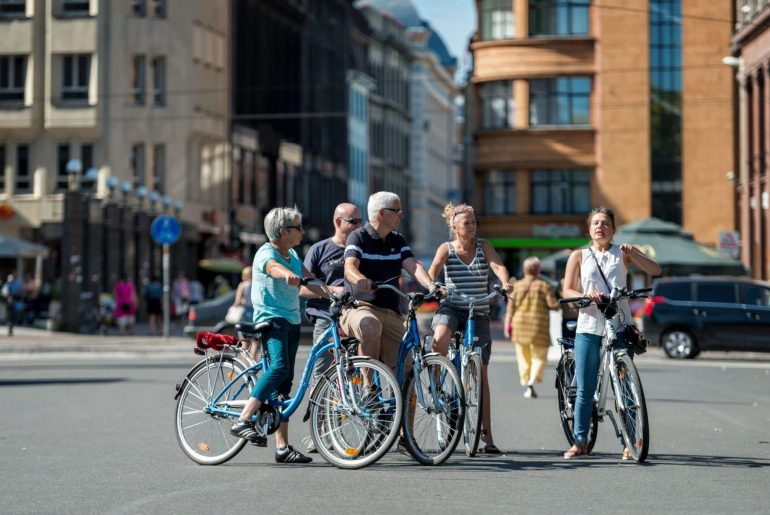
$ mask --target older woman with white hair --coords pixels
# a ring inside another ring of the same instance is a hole
[[[243,410],[240,418],[230,430],[233,435],[250,440],[258,446],[266,446],[266,438],[261,429],[250,422],[250,418],[266,400],[281,395],[288,396],[291,390],[296,356],[300,337],[300,317],[299,288],[302,275],[309,275],[294,248],[299,245],[303,237],[302,214],[294,207],[279,207],[271,210],[265,217],[264,228],[269,241],[259,248],[253,260],[251,296],[254,312],[254,323],[270,322],[271,326],[265,335],[264,344],[270,356],[270,368],[259,378]],[[288,445],[288,422],[282,422],[276,433],[276,445],[275,462],[280,463],[307,463],[313,460]]]
[[[549,321],[549,310],[559,308],[559,302],[549,284],[539,278],[541,270],[540,261],[537,257],[528,257],[523,264],[524,278],[514,283],[514,292],[509,299],[504,320],[504,335],[512,339],[516,346],[519,376],[521,385],[525,387],[524,398],[536,398],[535,384],[541,383],[547,363],[548,348],[550,344]]]

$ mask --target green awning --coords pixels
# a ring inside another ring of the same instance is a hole
[[[572,249],[586,246],[589,240],[585,238],[492,238],[488,240],[492,246],[497,249],[514,248],[540,248],[559,249],[570,248]]]

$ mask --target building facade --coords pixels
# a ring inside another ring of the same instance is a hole
[[[360,9],[371,29],[368,58],[372,77],[376,85],[369,98],[369,192],[390,191],[399,195],[407,212],[407,218],[401,223],[400,232],[410,235],[412,218],[408,213],[410,202],[410,165],[409,161],[411,126],[409,80],[411,63],[414,57],[409,45],[406,28],[402,22],[370,5],[363,5]]]
[[[586,240],[585,216],[591,206],[604,205],[615,210],[618,224],[652,216],[683,224],[701,243],[716,244],[720,231],[731,230],[735,224],[732,186],[727,177],[735,162],[732,142],[733,119],[728,101],[732,89],[730,71],[719,64],[729,46],[730,1],[700,3],[693,0],[629,0],[622,8],[584,0],[476,0],[479,28],[472,42],[473,70],[467,99],[469,131],[475,148],[466,152],[473,158],[475,202],[482,207],[481,226],[515,271],[524,257],[582,245]]]
[[[738,116],[739,166],[737,188],[739,200],[739,210],[741,249],[741,259],[745,266],[751,269],[754,278],[770,280],[770,174],[768,170],[770,160],[770,0],[738,0],[736,4],[736,22],[732,42],[738,58]]]
[[[160,250],[149,237],[149,222],[157,212],[175,213],[184,225],[183,240],[172,248],[175,269],[195,273],[198,258],[215,246],[221,235],[220,221],[226,210],[226,181],[228,174],[228,66],[229,10],[226,5],[199,0],[9,0],[0,5],[0,163],[0,201],[10,206],[13,214],[4,224],[3,231],[47,244],[53,251],[45,267],[48,277],[62,276],[63,288],[110,291],[116,275],[124,274],[139,285],[160,268]],[[75,230],[81,219],[83,230]]]

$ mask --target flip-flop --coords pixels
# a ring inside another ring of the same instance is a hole
[[[498,455],[502,453],[501,452],[499,448],[493,444],[486,444],[480,451],[484,454],[494,455]]]

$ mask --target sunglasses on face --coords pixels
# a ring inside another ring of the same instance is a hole
[[[283,227],[286,229],[294,229],[302,231],[303,229],[302,223],[298,225],[286,226]]]
[[[340,219],[345,221],[353,225],[360,225],[362,222],[362,218],[350,218],[340,217]]]
[[[401,215],[403,213],[403,209],[389,208],[387,207],[382,209],[393,212],[397,214],[397,215]]]
[[[597,212],[601,212],[608,215],[609,216],[614,216],[615,214],[614,210],[606,208],[591,208],[591,213]]]

